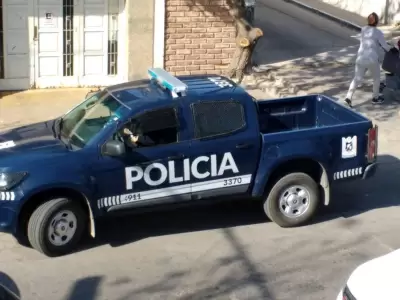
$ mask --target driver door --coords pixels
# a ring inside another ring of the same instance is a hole
[[[147,112],[142,117],[142,122],[147,119],[147,124],[151,124],[152,128],[145,128],[144,131],[153,137],[155,144],[151,146],[132,148],[125,146],[126,152],[124,156],[116,157],[101,155],[99,163],[92,167],[97,187],[97,206],[101,213],[105,213],[114,211],[127,210],[139,207],[171,203],[181,201],[187,201],[191,199],[191,192],[190,183],[185,181],[183,161],[188,154],[190,147],[190,141],[183,139],[185,130],[181,125],[181,110],[179,106],[175,106]],[[168,136],[170,139],[161,139],[156,136]]]

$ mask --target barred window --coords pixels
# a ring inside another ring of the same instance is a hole
[[[195,126],[195,138],[203,138],[232,133],[242,128],[246,125],[244,114],[244,109],[241,103],[233,100],[227,101],[212,101],[196,103],[191,105],[192,112]]]

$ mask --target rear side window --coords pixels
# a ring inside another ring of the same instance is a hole
[[[210,137],[232,133],[246,126],[244,114],[244,109],[241,103],[237,101],[231,100],[229,101],[212,101],[196,103],[191,105],[192,112],[195,126],[195,138],[203,138]]]

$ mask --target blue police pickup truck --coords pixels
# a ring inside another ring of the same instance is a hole
[[[72,252],[86,232],[94,237],[96,220],[119,213],[172,205],[180,203],[193,204],[218,198],[247,197],[260,200],[267,216],[281,227],[298,226],[308,222],[315,214],[320,204],[330,204],[330,187],[333,182],[371,177],[376,169],[377,145],[377,129],[370,120],[322,95],[316,95],[257,101],[228,78],[213,76],[189,76],[175,77],[162,69],[149,69],[150,79],[115,85],[96,92],[60,118],[11,130],[0,134],[0,229],[18,238],[25,237],[32,247],[48,256],[58,256]]]

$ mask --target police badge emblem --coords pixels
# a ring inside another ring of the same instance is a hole
[[[357,136],[352,136],[354,137],[342,137],[342,158],[351,158],[357,156]]]

